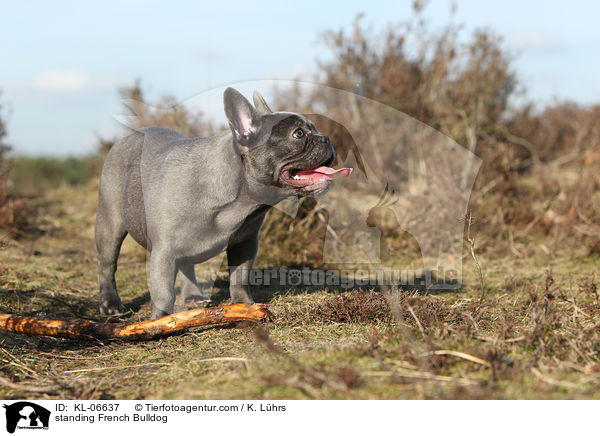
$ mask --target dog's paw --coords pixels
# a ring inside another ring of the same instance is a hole
[[[118,315],[127,312],[127,310],[123,304],[119,301],[111,303],[107,302],[100,303],[99,310],[101,315]]]
[[[205,308],[211,303],[211,299],[205,296],[203,297],[199,297],[187,298],[184,303],[183,305],[183,309],[186,310]]]
[[[231,300],[231,304],[250,304],[254,303],[254,301],[251,297],[247,296],[239,296],[237,297],[232,297]]]

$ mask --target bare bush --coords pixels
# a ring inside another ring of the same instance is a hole
[[[477,235],[478,251],[494,256],[512,255],[527,257],[533,254],[532,241],[543,237],[543,250],[581,246],[584,252],[600,254],[600,203],[597,192],[600,185],[600,106],[585,108],[573,103],[556,103],[540,110],[529,104],[513,109],[510,100],[518,94],[520,87],[512,67],[512,56],[504,47],[500,37],[486,30],[478,30],[466,39],[459,25],[450,24],[436,32],[429,28],[420,2],[416,2],[413,16],[404,22],[390,26],[381,33],[374,33],[359,15],[351,28],[329,31],[321,36],[332,52],[329,60],[321,63],[313,81],[379,102],[408,115],[445,134],[482,159],[482,164],[472,191],[469,207],[474,217],[473,230]],[[421,235],[413,248],[400,240],[401,232],[385,241],[391,251],[414,255],[453,237],[441,232],[436,224],[439,202],[454,202],[460,192],[443,192],[447,198],[413,195],[420,180],[410,180],[410,169],[423,161],[423,155],[412,149],[399,159],[399,145],[403,140],[428,142],[426,137],[405,139],[404,126],[378,114],[362,110],[350,100],[340,102],[335,93],[319,87],[308,96],[298,87],[276,90],[273,107],[286,110],[293,109],[308,115],[322,132],[330,137],[341,162],[360,144],[368,144],[372,178],[383,177],[374,185],[385,185],[385,173],[390,172],[405,179],[408,202],[406,216],[397,216],[398,224],[404,229],[409,221]],[[269,263],[284,260],[292,263],[320,265],[328,217],[312,199],[302,200],[299,215],[294,219],[276,210],[269,214],[262,233],[277,248],[263,254]],[[167,96],[152,104],[146,100],[140,81],[119,91],[134,116],[132,129],[155,124],[170,127],[190,136],[212,135],[216,128]],[[370,127],[360,138],[352,137],[347,127],[334,119]],[[112,144],[112,140],[101,140],[100,148],[106,151]],[[428,212],[417,220],[412,207]],[[459,188],[468,189],[464,176]],[[468,173],[470,163],[466,161],[464,174]],[[357,177],[344,182],[353,185]]]
[[[150,102],[146,99],[141,82],[138,78],[132,85],[123,87],[119,91],[119,96],[128,109],[132,116],[124,134],[128,134],[132,130],[152,126],[159,126],[171,128],[180,132],[189,137],[210,136],[217,132],[211,122],[205,120],[201,112],[192,111],[177,102],[175,97],[167,95],[155,102]],[[100,137],[98,147],[100,152],[104,154],[110,149],[117,138],[104,138]]]
[[[600,106],[585,108],[573,103],[556,103],[539,111],[530,103],[514,110],[509,104],[520,88],[512,66],[512,56],[503,47],[501,38],[485,30],[476,31],[470,39],[460,38],[460,27],[450,24],[439,32],[430,31],[424,18],[421,5],[417,3],[413,17],[406,22],[390,27],[382,34],[374,34],[359,15],[351,29],[326,32],[323,36],[332,53],[331,60],[320,64],[322,72],[314,78],[334,88],[342,89],[381,102],[407,114],[446,134],[482,159],[482,164],[472,192],[469,208],[473,210],[479,250],[495,255],[509,254],[526,257],[533,254],[529,241],[538,237],[551,237],[545,243],[567,248],[577,245],[582,237],[588,252],[595,253],[600,245],[600,211],[598,193],[600,166]],[[384,163],[396,174],[406,173],[406,168],[392,165],[398,152],[396,138],[381,135],[390,131],[384,120],[353,110],[352,105],[341,105],[325,93],[303,96],[295,89],[278,94],[277,107],[301,107],[307,113],[332,114],[337,119],[361,118],[372,130],[374,136],[365,143],[379,145],[369,149],[372,161]],[[326,119],[320,119],[317,126],[331,137],[337,149],[350,150],[354,140],[341,125]],[[435,206],[415,199],[422,208],[435,211]],[[448,235],[432,234],[432,238],[446,238]]]
[[[30,213],[26,200],[22,198],[12,195],[10,191],[10,167],[7,155],[11,147],[3,141],[7,134],[5,121],[0,116],[0,229],[6,230],[14,236],[20,236],[29,226],[28,213]],[[0,104],[0,115],[2,111],[2,107]]]
[[[511,67],[511,56],[503,49],[501,39],[487,31],[478,31],[465,43],[461,42],[459,26],[449,25],[440,32],[430,31],[422,15],[422,10],[418,4],[414,15],[409,21],[388,28],[383,34],[374,34],[359,15],[350,31],[342,30],[326,32],[322,37],[331,50],[331,60],[320,64],[322,72],[314,78],[333,88],[346,90],[356,95],[377,101],[410,116],[447,135],[484,160],[477,186],[484,186],[490,181],[506,175],[510,178],[532,159],[533,152],[508,135],[509,101],[517,89],[517,81]],[[418,166],[425,158],[431,161],[429,167],[437,167],[441,179],[444,167],[448,166],[441,155],[439,165],[433,165],[436,158],[432,153],[425,157],[419,147],[409,146],[399,149],[407,141],[427,143],[431,141],[426,130],[416,128],[413,120],[402,121],[390,111],[383,116],[381,108],[372,113],[361,109],[359,103],[340,102],[334,93],[318,87],[316,92],[308,97],[293,89],[278,93],[275,106],[300,108],[306,114],[318,113],[327,115],[314,120],[320,130],[331,137],[341,159],[359,143],[367,145],[371,179],[392,173],[409,179],[400,190],[407,199],[406,216],[397,218],[400,225],[413,221],[412,235],[420,234],[419,243],[425,252],[454,236],[441,233],[437,212],[444,208],[439,205],[457,200],[461,193],[448,191],[456,183],[446,183],[438,196],[412,185],[420,183],[419,179],[410,180],[410,166]],[[331,120],[346,120],[369,129],[352,129],[361,132],[362,138],[352,138],[345,127]],[[468,189],[466,177],[461,177],[460,190]],[[516,156],[507,165],[501,159],[508,155]],[[401,246],[391,237],[390,246],[397,250]],[[307,214],[305,219],[317,219],[318,215]],[[430,211],[415,220],[420,211]],[[464,174],[471,172],[467,161]],[[383,179],[372,186],[385,184]],[[418,255],[416,246],[411,251]]]

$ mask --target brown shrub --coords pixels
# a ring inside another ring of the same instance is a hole
[[[24,198],[17,197],[10,194],[9,173],[9,164],[7,154],[10,148],[3,140],[7,133],[5,123],[0,116],[0,229],[10,232],[13,236],[20,236],[29,226],[28,215],[30,212],[27,202]],[[0,113],[3,108],[0,104]]]
[[[293,324],[306,322],[331,323],[365,323],[369,324],[378,323],[388,323],[392,321],[392,314],[383,294],[374,290],[366,291],[360,290],[332,296],[321,302],[316,303],[312,302],[297,308],[286,308],[284,313],[278,317],[280,321]]]
[[[429,30],[422,16],[422,6],[418,4],[410,21],[389,27],[385,34],[375,35],[358,16],[351,30],[330,31],[323,35],[332,52],[331,61],[321,63],[322,73],[315,79],[332,87],[346,90],[391,106],[446,134],[482,158],[482,164],[473,189],[469,206],[475,217],[478,250],[495,256],[516,255],[526,257],[533,253],[530,242],[535,238],[544,238],[547,246],[570,250],[583,248],[581,253],[596,255],[600,239],[600,189],[600,105],[587,108],[573,103],[559,102],[538,111],[531,103],[515,110],[509,107],[509,101],[520,89],[511,65],[513,57],[502,47],[502,40],[488,31],[478,31],[464,44],[459,42],[460,27],[450,25],[436,33]],[[332,114],[346,109],[321,92],[307,98],[293,91],[279,94],[278,107],[304,107],[303,112]],[[350,150],[355,144],[342,126],[321,120],[320,129],[333,138],[337,150]],[[396,154],[395,142],[377,135],[373,161],[393,162]],[[386,132],[385,120],[368,120],[373,132]],[[392,168],[396,173],[406,172],[404,168]],[[307,213],[305,220],[318,218]],[[443,239],[447,235],[435,235],[435,239]]]
[[[149,102],[145,97],[140,78],[131,85],[122,87],[119,91],[120,98],[133,117],[124,131],[124,135],[129,134],[132,130],[152,126],[160,126],[174,129],[189,137],[211,136],[218,130],[209,122],[204,120],[201,112],[193,112],[177,102],[174,96],[167,95],[155,102]],[[105,155],[118,138],[105,138],[99,137],[98,150]]]
[[[555,166],[561,166],[579,160],[587,160],[589,164],[597,162],[600,158],[600,152],[598,148],[600,136],[600,106],[584,107],[568,102],[557,102],[537,112],[531,104],[527,105],[515,113],[509,127],[515,134],[531,143],[537,152],[542,162],[551,163]]]
[[[469,207],[473,212],[477,251],[493,256],[515,255],[526,258],[534,253],[531,242],[542,237],[544,248],[570,250],[596,256],[600,251],[600,169],[600,106],[586,108],[569,102],[558,102],[540,110],[530,103],[512,110],[509,103],[520,89],[512,64],[512,55],[503,47],[501,38],[486,30],[477,31],[469,38],[462,38],[460,26],[450,24],[439,31],[431,31],[424,18],[422,2],[416,2],[413,16],[405,22],[389,26],[382,34],[376,34],[365,24],[362,16],[357,17],[351,29],[332,30],[321,35],[331,52],[330,60],[321,63],[314,81],[383,103],[409,115],[447,135],[480,157],[482,164],[472,192]],[[366,139],[379,145],[370,151],[373,162],[388,163],[388,170],[403,177],[407,170],[395,164],[397,154],[396,141],[379,133],[387,131],[386,121],[366,114],[352,114],[349,108],[321,89],[308,96],[293,87],[276,92],[273,107],[280,109],[296,108],[311,117],[321,131],[330,137],[341,162],[357,145],[345,126],[332,120],[364,117],[372,131]],[[260,235],[273,249],[261,253],[263,262],[321,265],[323,241],[327,230],[327,212],[317,209],[317,202],[304,200],[296,219],[278,211],[270,211]],[[150,106],[146,100],[140,82],[136,81],[132,86],[121,89],[120,94],[135,115],[134,128],[155,124],[171,127],[191,136],[213,134],[216,128],[167,97]],[[419,251],[401,240],[402,231],[388,240],[391,251],[413,253]],[[438,234],[435,226],[429,225],[425,213],[422,223],[432,229],[430,239],[438,243],[455,235]],[[418,198],[420,209],[435,210],[435,204],[426,204]],[[101,140],[100,148],[107,152],[112,140]],[[423,250],[432,241],[417,240]]]
[[[12,235],[17,237],[22,236],[23,232],[29,229],[29,223],[28,214],[31,212],[26,199],[13,196],[7,193],[5,187],[0,187],[0,229],[6,230]]]

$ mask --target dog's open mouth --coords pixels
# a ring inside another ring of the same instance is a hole
[[[352,168],[346,168],[334,169],[323,165],[313,169],[300,169],[289,166],[283,169],[281,175],[281,181],[294,187],[302,188],[313,185],[332,180],[335,178],[347,176],[351,174],[353,170]]]

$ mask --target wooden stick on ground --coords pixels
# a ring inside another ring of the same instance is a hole
[[[28,335],[40,335],[70,337],[92,337],[100,339],[109,339],[114,338],[134,340],[147,340],[179,331],[192,327],[218,324],[241,321],[258,321],[270,318],[271,314],[264,304],[237,304],[233,305],[197,309],[175,313],[155,320],[132,323],[103,323],[80,319],[65,320],[47,319],[7,314],[0,314],[0,329]]]

